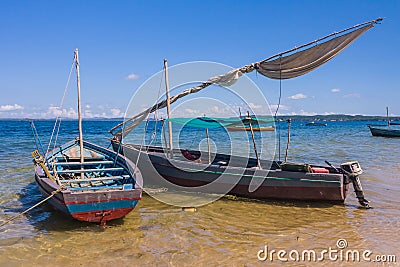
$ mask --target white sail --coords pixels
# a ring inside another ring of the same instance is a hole
[[[278,54],[261,61],[257,62],[232,70],[225,74],[209,78],[207,81],[197,86],[186,89],[180,93],[169,98],[170,104],[187,95],[201,91],[212,84],[216,84],[222,86],[231,86],[244,74],[255,70],[262,75],[272,79],[289,79],[303,75],[317,68],[332,59],[352,43],[366,31],[382,20],[380,18],[372,21],[356,25],[336,33],[333,33],[324,37],[299,47]],[[142,112],[113,127],[110,131],[119,140],[122,136],[122,130],[125,136],[131,131],[152,112],[167,106],[167,101],[163,100]]]

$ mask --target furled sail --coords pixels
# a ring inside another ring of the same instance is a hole
[[[289,79],[303,75],[317,68],[332,59],[352,43],[365,32],[379,22],[383,20],[382,17],[372,21],[356,25],[341,31],[333,33],[317,40],[293,49],[277,54],[264,60],[247,65],[240,68],[234,69],[223,75],[216,76],[211,78],[199,85],[185,90],[174,96],[170,97],[170,104],[174,103],[179,99],[187,95],[198,92],[212,84],[216,84],[222,86],[231,86],[244,74],[255,70],[262,75],[272,79]],[[128,119],[112,128],[110,131],[116,138],[121,139],[123,130],[125,136],[131,131],[152,112],[167,106],[167,101],[163,100],[133,117]]]

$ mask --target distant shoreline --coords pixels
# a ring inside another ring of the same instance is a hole
[[[384,116],[358,115],[333,114],[332,114],[330,115],[285,115],[277,116],[277,118],[285,120],[290,118],[295,121],[386,121],[388,117]],[[39,121],[54,121],[56,118],[48,119],[21,118],[0,118],[0,121],[32,121],[30,120]],[[123,118],[83,118],[84,121],[115,121],[119,122],[123,121]],[[400,121],[400,116],[389,117],[391,121]],[[63,118],[62,121],[75,121],[78,119]],[[257,115],[260,117],[265,117],[265,115]]]

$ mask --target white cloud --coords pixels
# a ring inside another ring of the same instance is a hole
[[[9,111],[21,110],[25,108],[17,104],[12,105],[6,104],[8,105],[4,105],[0,106],[0,112]]]
[[[193,114],[198,114],[199,112],[199,111],[194,109],[188,108],[187,107],[184,111],[186,111],[184,112],[192,115]]]
[[[295,100],[301,99],[303,99],[307,98],[307,96],[301,93],[297,93],[299,94],[296,94],[287,98]]]
[[[124,115],[119,108],[112,108],[110,109],[112,117],[116,118],[117,117],[123,117]]]
[[[221,112],[220,108],[218,106],[214,106],[210,109],[210,113],[216,114],[220,114]]]
[[[292,108],[291,107],[284,105],[281,104],[279,107],[279,110],[288,111]],[[276,108],[277,110],[278,105],[276,104],[271,104],[270,106],[271,112],[275,112]]]
[[[50,105],[47,110],[46,112],[42,112],[39,116],[39,118],[52,118],[59,117],[72,119],[76,119],[78,116],[77,117],[77,112],[72,108],[66,108],[60,109],[59,107],[52,105]]]
[[[133,74],[129,74],[125,79],[130,80],[135,80],[139,78],[139,75],[137,74],[131,73]]]
[[[331,89],[331,92],[336,93],[342,91],[338,88],[335,88]]]
[[[47,112],[42,114],[46,117],[51,116],[52,116],[56,117],[61,115],[62,113],[62,109],[61,111],[58,107],[54,106],[49,106]],[[49,116],[46,116],[47,115]]]
[[[317,113],[315,112],[309,112],[305,111],[302,109],[301,109],[298,115],[309,116],[317,115]]]
[[[6,105],[0,106],[0,117],[11,118],[22,118],[45,119],[55,119],[56,117],[60,117],[66,119],[77,119],[78,117],[77,111],[74,107],[70,107],[60,108],[54,104],[50,104],[47,108],[40,108],[36,107],[30,108],[25,108],[19,105]],[[123,117],[124,115],[120,108],[115,107],[103,106],[92,106],[87,104],[83,106],[82,114],[84,119],[99,118],[110,118]],[[1,111],[11,111],[6,113]]]

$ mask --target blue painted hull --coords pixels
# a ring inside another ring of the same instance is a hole
[[[104,184],[100,186],[87,186],[83,188],[72,187],[71,184],[78,184],[83,179],[70,179],[64,186],[63,190],[60,189],[60,182],[57,182],[46,174],[42,166],[35,164],[35,180],[43,196],[48,197],[56,190],[60,190],[59,192],[49,199],[49,203],[56,209],[80,221],[95,222],[105,223],[107,221],[123,217],[135,208],[142,195],[142,178],[140,173],[137,168],[133,168],[136,174],[123,179],[123,182],[117,181],[112,181],[115,183],[119,182],[117,187]],[[96,155],[103,155],[109,163],[112,156],[116,156],[115,152],[102,148],[90,143],[85,142],[84,147],[92,151],[96,151]],[[61,151],[65,154],[67,150],[75,145],[74,141],[66,144],[60,149],[51,152],[47,156],[48,161],[55,160]],[[126,177],[129,172],[128,164],[133,164],[132,162],[120,155],[118,155],[117,166],[122,170]],[[85,183],[92,182],[89,176],[88,178],[83,180]],[[101,181],[101,177],[97,177],[93,181]],[[74,163],[59,163],[73,165]],[[110,176],[104,176],[108,181]],[[82,170],[79,167],[76,171]]]

